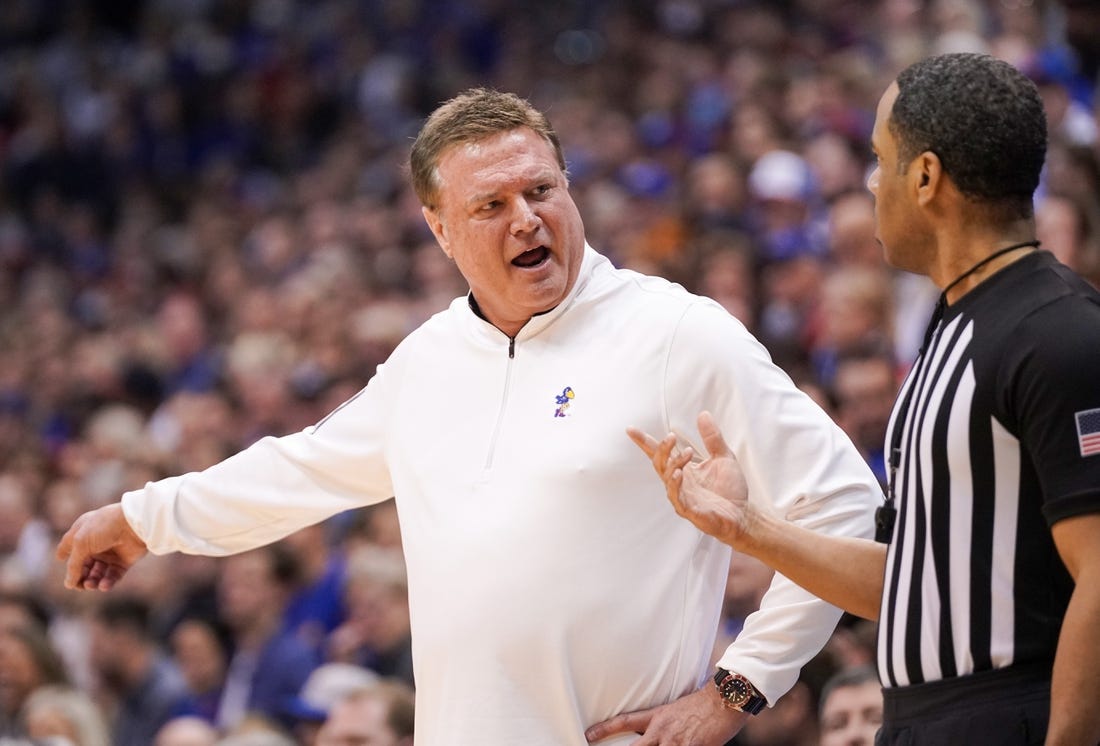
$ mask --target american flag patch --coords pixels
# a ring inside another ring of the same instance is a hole
[[[1082,457],[1096,454],[1100,454],[1100,409],[1093,409],[1075,413],[1077,433],[1080,450]]]

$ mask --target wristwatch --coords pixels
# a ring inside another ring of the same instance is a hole
[[[714,682],[718,692],[725,706],[731,709],[755,715],[761,711],[767,703],[766,699],[760,694],[749,680],[740,674],[719,668],[714,677]]]

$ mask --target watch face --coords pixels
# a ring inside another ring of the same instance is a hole
[[[729,673],[724,678],[719,687],[720,693],[730,706],[735,707],[740,707],[744,705],[752,695],[753,689],[747,680],[742,675]]]

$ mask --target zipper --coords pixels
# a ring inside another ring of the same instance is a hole
[[[497,419],[492,434],[484,467],[484,471],[489,471],[492,467],[495,453],[508,401],[511,381],[512,363],[515,356],[515,337],[509,337],[508,356],[504,385]]]

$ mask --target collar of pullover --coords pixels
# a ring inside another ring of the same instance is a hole
[[[570,308],[588,283],[598,264],[609,262],[586,243],[580,270],[573,286],[562,302],[550,310],[532,317],[515,336],[516,342],[533,337],[547,328]],[[510,342],[509,337],[484,319],[472,294],[468,293],[465,299],[467,326],[475,336],[491,343]]]

